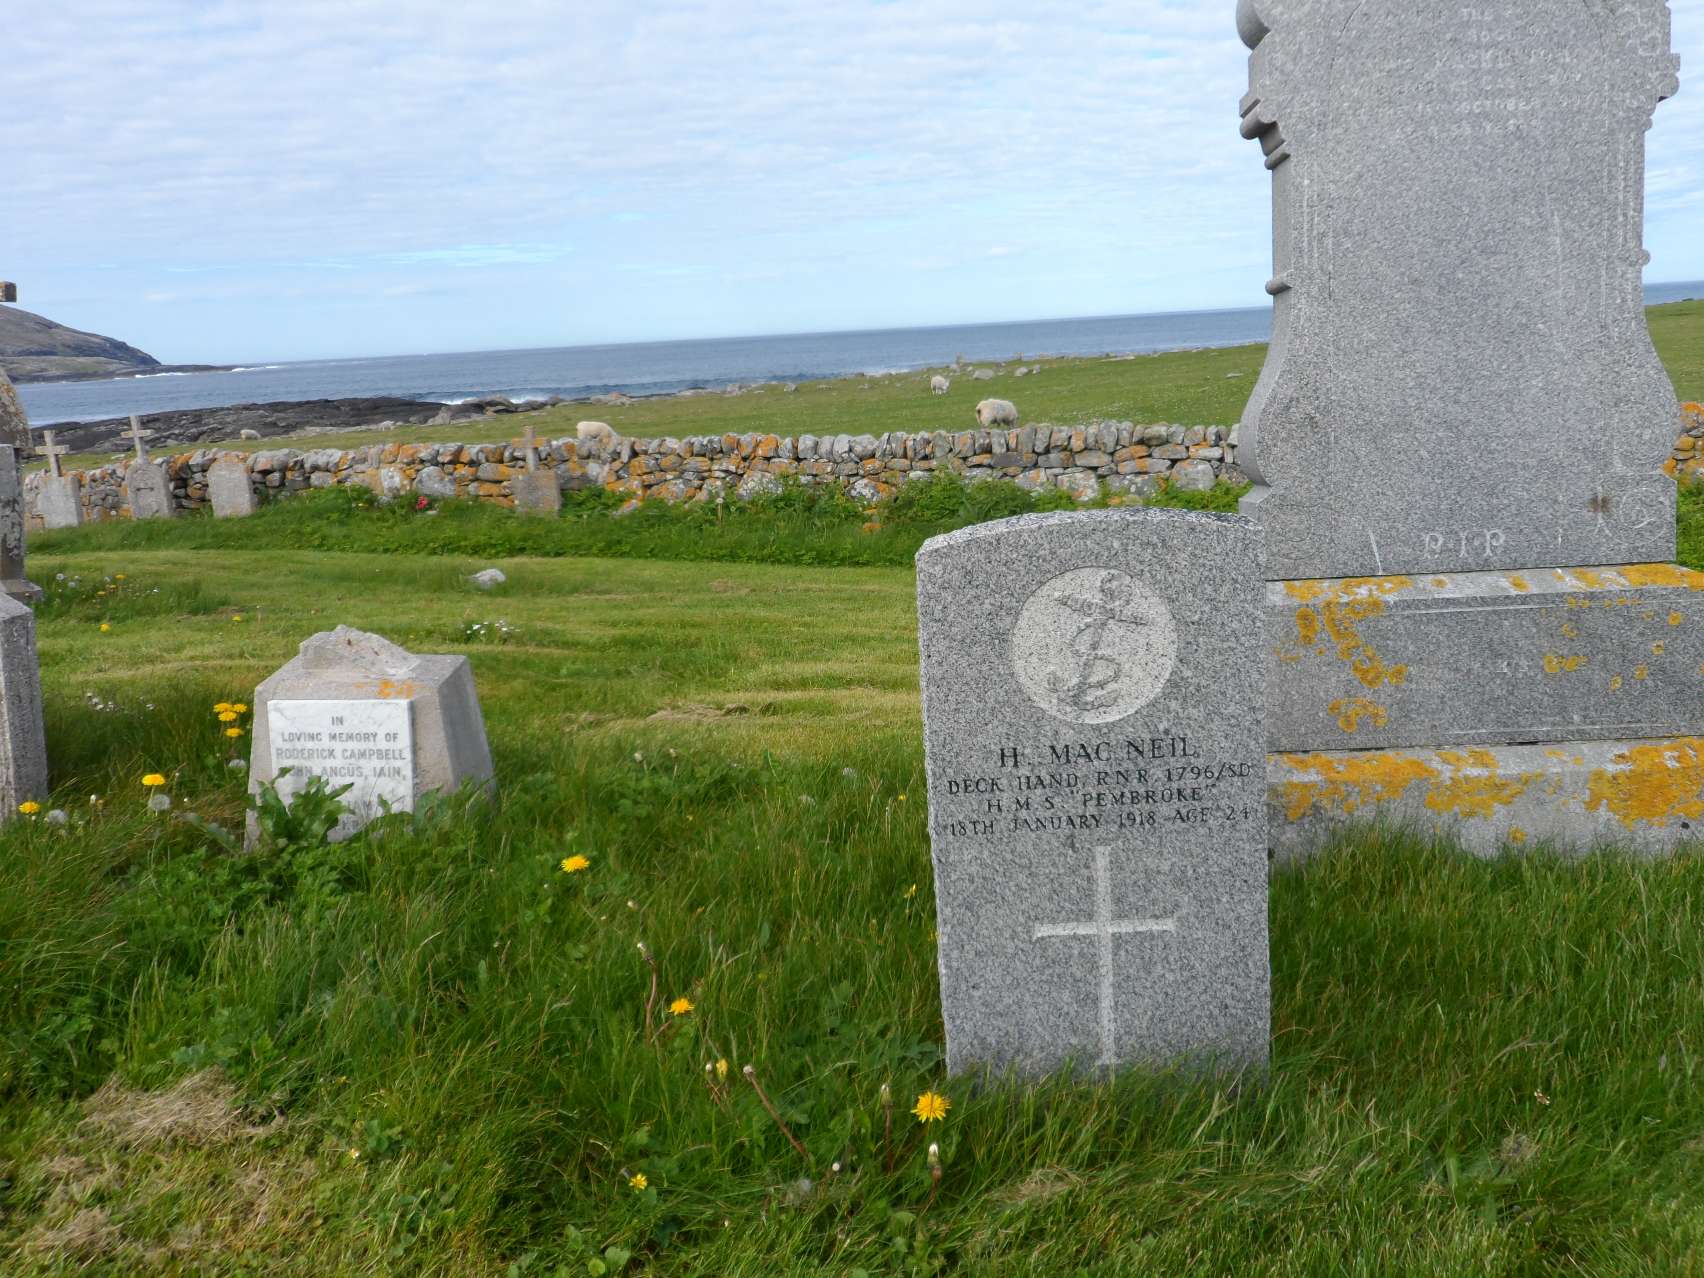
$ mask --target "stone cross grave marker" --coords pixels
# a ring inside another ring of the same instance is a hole
[[[1104,511],[1018,517],[931,539],[917,556],[924,723],[943,1003],[950,1072],[982,1067],[1036,1076],[1071,1064],[1084,1073],[1130,1065],[1263,1066],[1268,1054],[1269,1006],[1260,534],[1242,517],[1175,511]]]
[[[535,430],[530,421],[524,425],[523,453],[525,469],[511,478],[511,492],[517,510],[548,515],[558,513],[562,503],[560,490],[555,471],[551,469],[540,469],[537,464]]]
[[[23,505],[22,480],[16,449],[9,444],[0,444],[0,590],[10,597],[25,603],[40,601],[43,591],[27,578],[25,564],[25,535]]]
[[[1677,431],[1676,397],[1648,336],[1641,293],[1644,138],[1657,104],[1678,88],[1666,0],[1477,0],[1472,4],[1365,4],[1358,0],[1240,0],[1237,26],[1252,51],[1242,133],[1261,143],[1274,184],[1274,322],[1271,352],[1242,421],[1238,460],[1257,484],[1243,505],[1266,529],[1269,580],[1669,561],[1675,556],[1674,483],[1663,471]]]
[[[352,786],[342,799],[346,810],[332,837],[347,838],[387,811],[411,811],[428,792],[452,792],[469,782],[491,786],[492,762],[469,662],[462,656],[414,654],[377,635],[342,626],[304,640],[297,655],[256,689],[250,780],[251,793],[272,782],[288,803],[316,776],[334,788]],[[258,834],[251,821],[250,841]]]
[[[43,430],[42,435],[44,443],[34,449],[34,453],[47,457],[49,471],[42,479],[37,496],[37,511],[46,529],[57,529],[78,526],[82,517],[79,478],[73,475],[63,475],[59,459],[70,451],[68,447],[56,444],[53,430]]]
[[[143,431],[138,416],[132,413],[127,437],[134,443],[135,459],[126,471],[126,483],[129,493],[131,511],[133,519],[172,518],[177,512],[165,464],[149,460],[145,443],[148,433]]]
[[[208,469],[206,475],[209,502],[215,518],[245,517],[254,513],[256,501],[247,461],[241,454],[223,453]]]
[[[31,448],[27,416],[17,395],[14,386],[5,372],[0,369],[0,442],[7,443],[25,453]],[[15,303],[18,297],[16,285],[8,281],[0,281],[0,303]]]

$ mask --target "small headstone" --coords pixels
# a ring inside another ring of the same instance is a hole
[[[19,803],[43,798],[49,788],[34,615],[31,609],[8,594],[0,594],[0,823],[16,816]]]
[[[254,513],[256,505],[253,487],[246,459],[240,454],[225,453],[213,463],[207,470],[207,485],[209,501],[215,518],[245,517]]]
[[[462,656],[413,654],[380,636],[342,626],[306,639],[297,656],[261,684],[255,694],[256,713],[249,775],[251,793],[272,782],[288,802],[314,777],[323,777],[330,787],[353,786],[341,799],[346,809],[333,838],[347,838],[386,811],[412,811],[420,797],[431,792],[453,792],[468,782],[491,785],[491,757],[469,662]]]
[[[25,545],[22,485],[16,449],[8,444],[0,444],[0,588],[6,595],[25,603],[34,603],[42,598],[42,590],[27,579],[25,568]]]
[[[943,1003],[950,1072],[980,1067],[1039,1075],[1071,1063],[1084,1072],[1128,1065],[1263,1066],[1268,1055],[1269,999],[1263,665],[1259,531],[1241,517],[1178,511],[1106,511],[1018,517],[931,539],[917,555],[924,720]]]
[[[133,414],[130,418],[130,430],[128,434],[135,448],[135,460],[125,473],[132,518],[139,519],[175,517],[176,512],[170,482],[164,465],[150,460],[145,445],[147,433],[142,430],[139,418]]]
[[[80,524],[82,514],[79,476],[61,473],[60,458],[70,451],[66,446],[55,444],[53,430],[43,430],[42,435],[44,444],[34,448],[34,452],[47,458],[49,470],[43,478],[37,493],[36,510],[47,530],[75,527]]]
[[[523,448],[525,469],[510,479],[511,493],[516,509],[524,512],[553,515],[560,511],[562,504],[561,494],[555,470],[538,468],[534,426],[529,421],[524,428]]]
[[[1243,135],[1260,141],[1274,178],[1275,296],[1272,349],[1242,421],[1238,463],[1258,485],[1243,507],[1266,528],[1270,580],[1671,561],[1675,554],[1675,484],[1663,470],[1675,437],[1676,395],[1648,337],[1641,291],[1644,140],[1657,104],[1678,88],[1664,0],[1478,0],[1473,4],[1365,4],[1350,0],[1241,0],[1237,26],[1252,50],[1249,94],[1242,100]]]

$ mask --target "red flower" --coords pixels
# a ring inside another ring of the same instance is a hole
[[[422,494],[418,497],[416,505],[416,510],[426,510],[430,505],[428,497]]]

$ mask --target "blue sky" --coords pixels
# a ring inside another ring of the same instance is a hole
[[[1105,0],[1021,5],[1005,0],[285,0],[61,0],[8,13],[0,151],[8,160],[0,214],[0,276],[18,281],[24,307],[133,342],[168,362],[220,362],[473,349],[1260,305],[1270,257],[1268,175],[1236,126],[1247,71],[1229,0]],[[1704,0],[1671,0],[1684,88],[1649,134],[1649,280],[1704,279]]]

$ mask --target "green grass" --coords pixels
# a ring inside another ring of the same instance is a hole
[[[61,548],[30,562],[51,589],[38,623],[57,804],[72,822],[19,821],[0,836],[0,1271],[10,1274],[712,1275],[1649,1274],[1704,1268],[1704,933],[1704,858],[1559,860],[1540,851],[1487,864],[1392,832],[1371,831],[1273,879],[1274,1042],[1271,1079],[1238,1089],[1133,1075],[1108,1086],[979,1087],[942,1077],[910,570],[551,558],[507,559],[508,585],[483,595],[461,579],[486,558],[247,547],[241,550]],[[199,825],[146,812],[142,773],[165,772],[177,811],[233,829],[241,819],[241,782],[210,706],[251,695],[305,635],[338,621],[472,658],[502,785],[492,805],[455,804],[329,850],[300,840],[258,857],[233,856]],[[930,1086],[952,1097],[947,1121],[924,1131],[903,1112]],[[645,1015],[650,978],[638,942],[655,954],[661,1001],[690,997],[689,1016]],[[749,1062],[807,1154],[796,1153],[739,1072]],[[469,627],[502,618],[514,629],[502,641],[470,641]],[[882,1139],[882,1084],[898,1097],[892,1146]],[[931,1201],[927,1142],[940,1142],[944,1176]],[[733,1068],[712,1088],[703,1067],[721,1058]],[[568,876],[557,862],[578,852],[591,868]]]
[[[1238,421],[1266,357],[1266,345],[1251,345],[1117,358],[1030,359],[1025,365],[1042,364],[1042,373],[1019,380],[1002,368],[993,382],[975,382],[966,374],[954,375],[950,393],[936,397],[928,389],[934,369],[882,377],[857,377],[803,383],[792,393],[775,384],[734,395],[644,399],[628,405],[570,404],[528,416],[541,439],[571,435],[580,420],[605,420],[620,434],[636,437],[738,434],[824,435],[967,429],[976,403],[990,395],[1015,400],[1026,422],[1072,425],[1098,419],[1227,425]],[[520,438],[521,419],[501,417],[440,427],[406,427],[391,431],[361,431],[261,441],[228,441],[220,447],[245,452],[276,448],[358,447],[376,443],[488,442]],[[1649,307],[1649,321],[1654,343],[1683,401],[1704,399],[1704,301]],[[65,459],[65,465],[80,468],[105,464],[114,454],[95,453]]]

